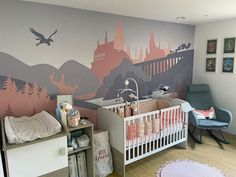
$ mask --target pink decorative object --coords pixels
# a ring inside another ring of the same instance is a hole
[[[125,116],[124,107],[120,107],[119,109],[118,107],[118,115],[122,117],[123,119]]]
[[[128,105],[124,107],[125,113],[125,117],[130,117],[131,115],[131,106],[128,106]]]
[[[138,124],[137,122],[137,136],[139,137],[143,137],[144,135],[144,123],[143,122],[139,122]]]
[[[174,161],[168,162],[161,166],[159,171],[156,172],[156,177],[227,177],[221,171],[213,167],[208,166],[207,164],[203,164],[195,161],[187,160],[178,160]]]
[[[132,104],[131,105],[131,116],[137,115],[138,113],[137,105],[134,103]]]
[[[208,110],[200,110],[194,109],[193,112],[195,114],[198,120],[199,119],[212,119],[216,117],[214,108],[212,107]]]
[[[136,138],[136,124],[132,124],[128,125],[128,134],[127,138],[128,140],[132,140]]]
[[[162,125],[161,126],[162,129],[166,128],[170,125],[168,125],[169,119],[169,113],[167,112],[161,112]]]
[[[150,121],[145,121],[145,135],[150,135],[152,132],[152,122]]]
[[[153,133],[158,133],[160,130],[160,119],[158,118],[154,118],[152,121],[152,127]]]

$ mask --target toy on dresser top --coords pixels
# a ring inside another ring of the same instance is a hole
[[[66,126],[71,127],[75,127],[79,125],[80,121],[80,116],[81,118],[79,111],[70,104],[66,102],[62,102],[64,103],[59,103],[57,106],[56,110],[57,116],[57,118],[61,119],[62,123]],[[81,122],[82,124],[86,124],[86,122],[82,121]]]

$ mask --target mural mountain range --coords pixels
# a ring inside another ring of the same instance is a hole
[[[49,94],[72,94],[75,96],[84,95],[92,93],[96,93],[97,89],[99,88],[100,84],[94,73],[90,69],[83,65],[73,60],[70,60],[65,63],[58,69],[50,65],[46,64],[40,64],[32,66],[27,65],[14,57],[4,53],[0,52],[0,65],[5,67],[1,67],[0,74],[4,76],[8,76],[15,79],[30,83],[34,83],[36,81],[40,88],[46,87]],[[17,84],[20,88],[24,85]],[[2,82],[4,78],[0,78],[0,82]]]

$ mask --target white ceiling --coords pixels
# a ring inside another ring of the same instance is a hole
[[[57,5],[89,10],[120,15],[130,16],[135,17],[157,20],[173,22],[188,24],[198,24],[211,22],[225,19],[234,18],[236,17],[236,0],[23,0],[25,1],[29,1]],[[183,16],[187,18],[183,20],[175,19],[180,16]]]

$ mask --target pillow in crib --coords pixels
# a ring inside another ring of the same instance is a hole
[[[199,110],[195,109],[194,108],[193,113],[197,119],[212,119],[216,118],[215,111],[214,107],[212,107],[208,110]]]

